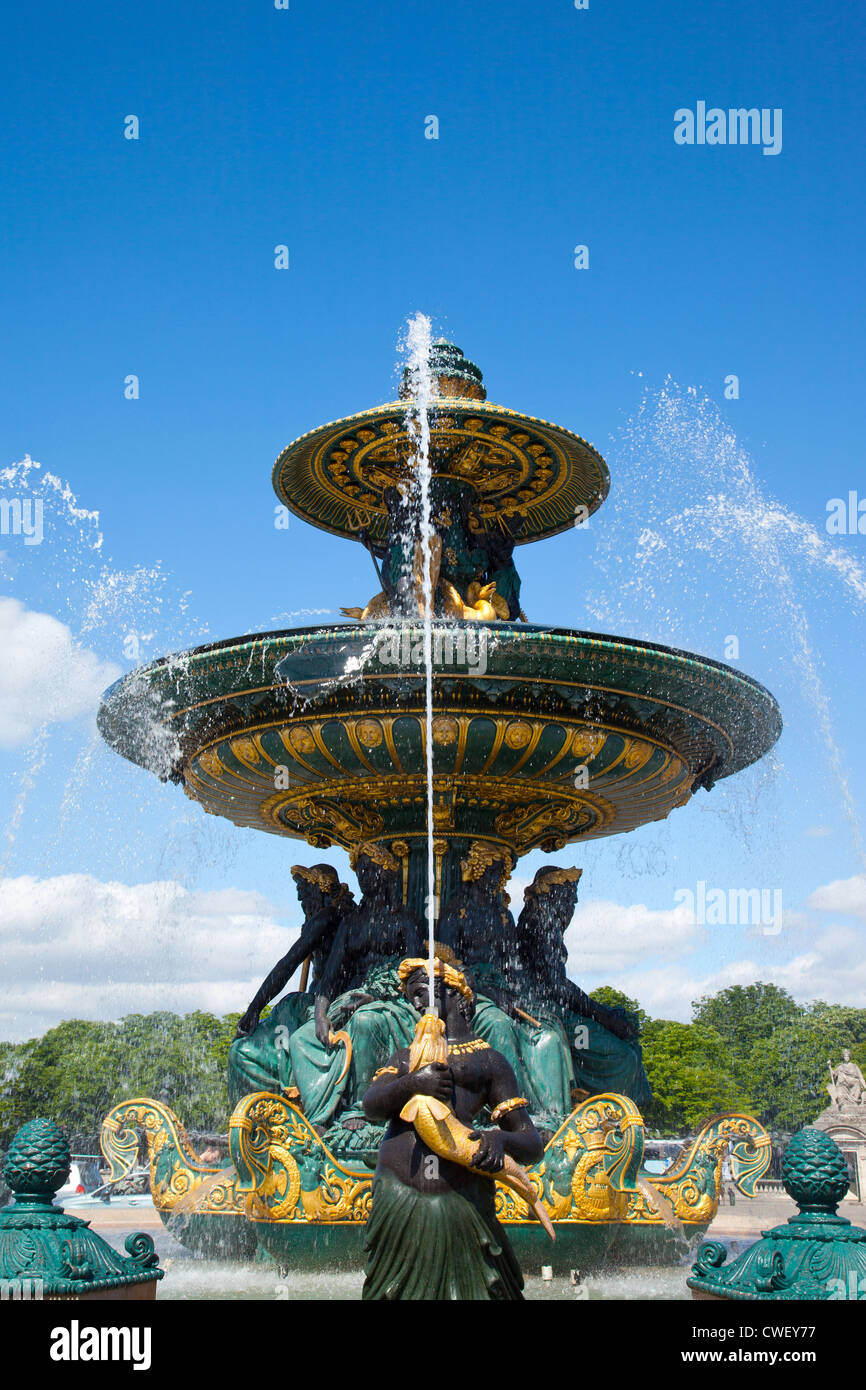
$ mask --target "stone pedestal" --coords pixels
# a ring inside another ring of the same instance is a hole
[[[862,1105],[841,1108],[831,1105],[814,1121],[814,1126],[830,1136],[842,1151],[851,1172],[851,1184],[846,1200],[861,1202],[866,1202],[866,1106]]]

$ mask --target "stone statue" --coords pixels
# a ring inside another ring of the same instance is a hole
[[[502,1172],[507,1156],[521,1164],[539,1160],[543,1143],[528,1117],[526,1100],[506,1059],[473,1032],[474,992],[468,976],[457,969],[448,958],[436,958],[435,1005],[445,1029],[448,1062],[413,1068],[413,1047],[403,1046],[387,1059],[364,1096],[364,1109],[370,1121],[389,1124],[379,1151],[366,1236],[367,1266],[362,1297],[366,1300],[522,1300],[523,1277],[506,1235],[495,1216],[495,1184],[490,1175]],[[494,1128],[468,1131],[468,1138],[479,1141],[469,1166],[444,1158],[423,1140],[416,1125],[401,1114],[414,1097],[432,1097],[452,1114],[464,1134],[482,1108],[489,1107]],[[429,1002],[428,977],[422,960],[408,960],[401,966],[407,997],[417,1017],[425,1013]]]
[[[843,1049],[842,1062],[834,1068],[832,1062],[828,1061],[831,1078],[827,1088],[833,1106],[840,1110],[847,1109],[866,1109],[866,1081],[859,1066],[851,1060],[851,1055],[849,1049]]]
[[[260,1090],[272,1090],[291,1095],[295,1090],[288,1040],[290,1035],[313,1015],[314,994],[307,991],[305,977],[300,990],[289,993],[277,1004],[263,1024],[259,1018],[266,1005],[282,991],[302,962],[310,961],[314,986],[324,968],[343,916],[355,906],[351,892],[331,865],[319,864],[311,867],[296,865],[291,870],[305,919],[299,939],[268,975],[237,1024],[235,1041],[229,1051],[228,1074],[229,1097],[233,1108],[244,1095]]]
[[[405,999],[395,969],[405,954],[418,955],[422,948],[423,930],[417,917],[402,905],[400,862],[382,845],[367,842],[354,849],[350,858],[363,894],[362,899],[340,922],[326,964],[317,984],[313,1014],[289,1039],[292,1069],[307,1119],[320,1131],[328,1127],[340,1110],[360,1105],[360,1099],[380,1061],[412,1034],[416,1020],[405,1007]],[[345,1035],[340,1043],[334,1041],[338,1031]]]

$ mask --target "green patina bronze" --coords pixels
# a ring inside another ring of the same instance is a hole
[[[736,1300],[866,1300],[866,1233],[836,1212],[848,1190],[851,1177],[842,1151],[828,1135],[809,1126],[794,1137],[785,1154],[782,1167],[785,1188],[800,1210],[784,1224],[762,1233],[762,1238],[728,1265],[725,1246],[712,1240],[701,1247],[688,1284],[697,1296]]]
[[[22,1126],[13,1139],[4,1161],[4,1177],[16,1200],[0,1211],[0,1283],[7,1298],[154,1297],[155,1281],[163,1277],[151,1237],[142,1231],[128,1235],[125,1242],[126,1256],[121,1255],[89,1227],[87,1222],[68,1214],[52,1203],[56,1192],[67,1180],[70,1169],[70,1149],[64,1134],[52,1120],[38,1118]]]
[[[503,982],[486,952],[496,932],[529,943],[532,929],[510,921],[503,884],[521,855],[550,852],[657,821],[764,755],[781,734],[781,717],[773,695],[749,677],[711,659],[629,638],[553,628],[525,621],[514,547],[567,530],[601,506],[610,487],[607,466],[593,446],[568,430],[488,402],[480,370],[453,345],[439,341],[430,356],[435,391],[430,413],[431,515],[434,534],[432,720],[434,885],[427,882],[426,709],[416,472],[404,398],[320,427],[289,445],[277,459],[272,481],[279,500],[308,522],[366,545],[374,560],[381,592],[342,612],[358,621],[242,636],[156,660],[123,678],[106,693],[97,722],[107,743],[130,761],[176,783],[206,810],[242,826],[362,857],[372,847],[395,889],[382,920],[423,919],[430,889],[443,933],[484,909],[493,926],[474,925],[481,948],[458,951],[478,982],[477,1034],[509,1061],[538,1130],[550,1136],[543,1196],[574,1264],[611,1247],[617,1234],[667,1248],[673,1237],[641,1188],[596,1187],[589,1175],[608,1142],[591,1119],[596,1096],[627,1110],[635,1146],[648,1093],[638,1040],[611,1017],[594,1017],[588,1001]],[[194,1156],[175,1166],[174,1148],[150,1153],[156,1204],[188,1220],[249,1226],[275,1258],[319,1258],[356,1250],[382,1127],[365,1121],[361,1101],[376,1069],[411,1038],[417,1019],[403,997],[379,977],[401,940],[327,994],[316,976],[294,993],[265,992],[273,1013],[261,1021],[261,1002],[240,1029],[230,1057],[234,1172],[209,1174]],[[667,1187],[692,1235],[715,1214],[724,1135],[713,1130]],[[475,908],[463,905],[472,854],[504,863],[506,877]],[[508,1206],[500,1215],[527,1250],[546,1240],[534,1219]],[[107,1153],[124,1148],[110,1130],[119,1110],[140,1124],[154,1103],[141,1099],[116,1109],[106,1122]],[[270,1123],[276,1126],[272,1157],[259,1166],[256,1154]],[[758,1135],[752,1157],[762,1173],[770,1156]],[[270,1166],[293,1135],[276,1186]],[[714,1117],[722,1124],[755,1126],[748,1117]],[[255,1111],[257,1129],[248,1151],[245,1124]]]
[[[686,804],[696,788],[731,775],[761,757],[780,735],[781,721],[775,700],[759,683],[713,660],[634,640],[513,623],[435,624],[434,707],[434,786],[438,832],[447,842],[439,892],[444,902],[459,882],[459,859],[478,837],[508,846],[517,857],[537,847],[550,853],[570,843],[626,832]],[[425,864],[424,699],[420,628],[413,626],[339,626],[263,634],[214,644],[144,666],[110,688],[99,714],[99,725],[106,742],[133,761],[183,785],[189,796],[234,823],[328,847],[370,839],[407,844],[410,860],[408,904],[418,911],[423,904]],[[288,786],[278,786],[279,767]]]

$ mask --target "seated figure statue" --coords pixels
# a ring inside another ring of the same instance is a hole
[[[292,1070],[306,1117],[320,1132],[329,1127],[339,1111],[360,1106],[360,1099],[381,1061],[412,1035],[417,1020],[407,1006],[395,968],[402,957],[421,951],[422,929],[417,917],[402,904],[400,862],[382,845],[367,843],[355,848],[350,858],[363,894],[362,899],[340,922],[326,964],[317,984],[313,1016],[289,1037]],[[345,1036],[350,1042],[349,1066],[346,1070]],[[337,1031],[343,1031],[344,1041],[333,1040]]]
[[[530,1012],[550,1022],[557,1018],[571,1044],[576,1089],[591,1095],[610,1090],[628,1096],[639,1106],[650,1102],[651,1092],[643,1065],[635,1018],[621,1009],[611,1009],[590,999],[566,974],[567,951],[562,938],[574,914],[581,870],[547,866],[540,868],[524,894],[525,905],[518,920],[515,985]]]
[[[554,1016],[542,1019],[533,1016],[521,998],[514,966],[518,932],[503,888],[515,862],[508,848],[475,840],[461,866],[462,886],[442,910],[437,936],[459,958],[474,977],[478,992],[474,1026],[479,1035],[505,1056],[516,1073],[528,1100],[535,1125],[547,1132],[556,1129],[572,1109],[571,1096],[574,1080],[569,1045],[562,1026]]]
[[[336,870],[328,864],[309,866],[295,865],[291,870],[305,920],[298,940],[267,976],[236,1026],[236,1038],[229,1050],[228,1085],[230,1104],[234,1107],[243,1096],[255,1091],[266,1090],[296,1095],[288,1041],[290,1035],[313,1015],[314,994],[306,990],[306,980],[302,978],[302,988],[286,995],[278,1002],[264,1022],[259,1022],[262,1011],[284,988],[302,962],[309,961],[314,985],[324,968],[342,917],[356,905],[346,884],[340,882]]]
[[[386,1061],[364,1096],[365,1113],[372,1122],[389,1124],[379,1151],[366,1236],[367,1266],[362,1298],[366,1300],[522,1300],[523,1278],[507,1236],[495,1217],[495,1183],[491,1175],[502,1171],[506,1154],[521,1164],[539,1160],[543,1143],[528,1117],[526,1103],[509,1062],[472,1031],[474,999],[471,983],[448,959],[437,958],[435,968],[435,1007],[444,1024],[448,1048],[447,1062],[413,1068],[409,1045],[400,1046]],[[494,1128],[470,1132],[481,1143],[471,1162],[477,1172],[432,1151],[401,1112],[414,1096],[432,1097],[448,1106],[462,1126],[471,1126],[482,1108],[489,1107]],[[422,960],[407,960],[402,969],[408,999],[417,1018],[426,1012],[429,1000],[428,976]]]
[[[842,1061],[834,1068],[831,1061],[827,1061],[832,1081],[827,1088],[833,1104],[839,1109],[859,1107],[866,1104],[866,1081],[860,1068],[851,1058],[850,1050],[846,1048],[842,1054]]]

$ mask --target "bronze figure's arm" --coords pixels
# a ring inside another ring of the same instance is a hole
[[[527,1100],[520,1095],[516,1075],[503,1055],[490,1051],[491,1076],[487,1100],[492,1107],[491,1120],[499,1127],[486,1130],[473,1130],[473,1137],[481,1138],[481,1146],[472,1166],[489,1172],[498,1172],[503,1168],[506,1154],[522,1165],[538,1161],[543,1153],[543,1142],[529,1117]]]
[[[316,1037],[325,1048],[331,1046],[331,1031],[328,1010],[331,1003],[342,991],[347,965],[347,952],[348,932],[345,919],[342,920],[336,933],[330,953],[316,991],[314,1014]]]
[[[451,1103],[453,1086],[451,1071],[447,1065],[433,1064],[412,1072],[408,1071],[408,1052],[394,1054],[375,1076],[363,1099],[365,1115],[371,1122],[381,1123],[396,1118],[409,1099],[416,1094],[432,1096],[446,1104]]]
[[[329,931],[333,929],[337,919],[337,914],[332,906],[327,906],[305,923],[298,940],[270,972],[263,982],[246,1011],[236,1024],[236,1036],[248,1036],[258,1026],[260,1015],[265,1006],[280,993],[303,961],[309,957]]]

